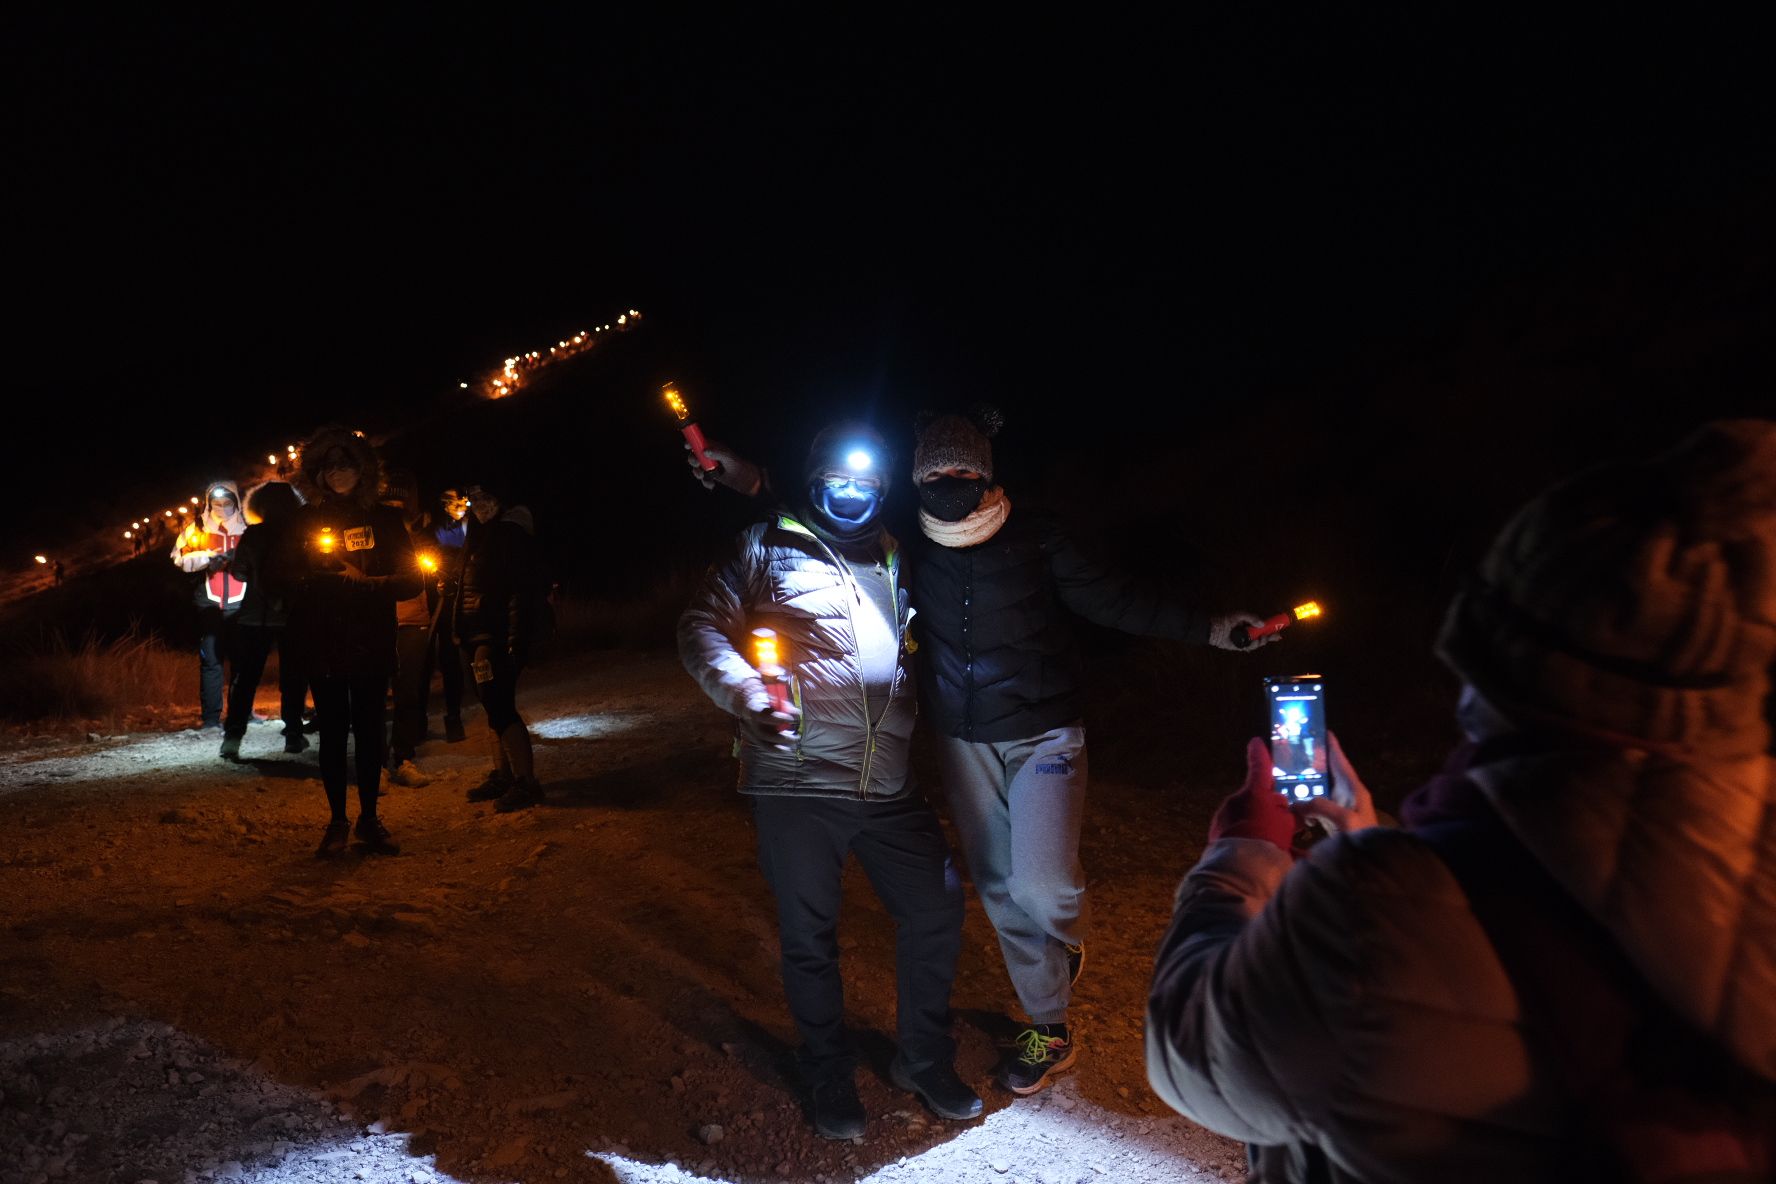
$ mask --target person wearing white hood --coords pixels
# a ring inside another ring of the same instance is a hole
[[[201,729],[206,732],[220,732],[226,696],[224,665],[231,676],[234,668],[234,621],[245,597],[246,584],[230,571],[232,557],[247,524],[237,483],[222,479],[206,486],[206,508],[177,536],[169,558],[183,571],[197,577],[193,597],[200,614],[199,636]]]

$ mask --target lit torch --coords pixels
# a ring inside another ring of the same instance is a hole
[[[435,573],[438,569],[438,564],[436,559],[430,552],[420,553],[418,557],[418,563],[422,570],[427,573]]]
[[[324,527],[317,541],[320,552],[324,555],[332,555],[336,545],[336,540],[330,527]]]
[[[782,666],[777,637],[774,630],[762,627],[753,630],[754,667],[758,670],[770,699],[772,710],[793,715],[792,700],[786,674]]]
[[[1230,640],[1238,648],[1246,648],[1257,640],[1282,631],[1298,620],[1303,621],[1320,617],[1324,612],[1317,602],[1310,601],[1296,607],[1290,612],[1280,613],[1270,617],[1257,626],[1236,625],[1231,632]]]
[[[706,442],[699,426],[694,422],[690,422],[689,410],[680,392],[674,383],[669,382],[664,385],[662,392],[668,406],[681,426],[682,433],[701,469],[707,473],[719,467],[718,463],[705,454]]]
[[[209,542],[207,534],[197,521],[192,521],[182,533],[181,540],[181,552],[185,553],[209,549]]]

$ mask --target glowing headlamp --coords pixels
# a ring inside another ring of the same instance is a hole
[[[1254,641],[1279,632],[1299,620],[1304,621],[1321,617],[1324,611],[1316,601],[1310,601],[1296,607],[1290,612],[1276,614],[1256,626],[1238,625],[1231,631],[1230,639],[1237,648],[1246,648]]]
[[[874,461],[872,456],[867,450],[859,448],[851,451],[845,456],[845,464],[852,472],[868,472],[873,466]]]

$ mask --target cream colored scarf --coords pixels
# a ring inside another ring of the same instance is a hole
[[[952,522],[936,518],[922,508],[919,513],[921,529],[930,540],[946,547],[961,548],[977,545],[993,537],[1008,518],[1011,504],[1002,487],[994,486],[986,492],[977,508],[964,518]]]

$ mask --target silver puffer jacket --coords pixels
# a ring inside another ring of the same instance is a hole
[[[899,582],[898,550],[885,531],[878,541],[897,611],[898,660],[886,706],[869,702],[857,649],[855,613],[864,596],[847,565],[808,528],[786,514],[742,532],[735,557],[711,569],[678,622],[680,659],[711,700],[733,716],[752,713],[769,703],[765,687],[750,659],[751,630],[766,626],[777,633],[780,656],[802,715],[799,741],[792,751],[762,748],[741,736],[737,746],[740,791],[750,794],[892,799],[909,790],[909,747],[917,711],[905,642],[911,611]]]

